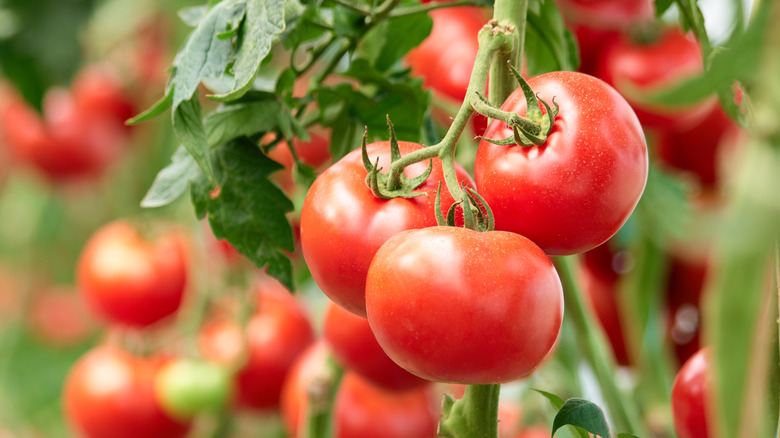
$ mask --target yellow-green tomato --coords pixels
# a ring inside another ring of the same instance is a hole
[[[224,407],[230,400],[232,393],[231,375],[227,369],[216,364],[205,361],[183,359],[167,363],[157,374],[155,384],[155,389],[158,400],[168,414],[180,418],[188,418],[203,412],[216,411]]]

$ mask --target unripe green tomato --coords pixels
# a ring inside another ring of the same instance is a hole
[[[216,364],[204,361],[184,359],[169,362],[158,372],[155,382],[155,389],[157,397],[164,410],[170,415],[180,418],[188,418],[203,412],[219,410],[229,402],[232,394],[231,376],[228,370]]]

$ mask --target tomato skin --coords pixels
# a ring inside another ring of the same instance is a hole
[[[155,392],[157,399],[165,412],[175,418],[185,420],[203,412],[216,412],[227,404],[232,390],[230,375],[227,369],[213,363],[188,359],[171,360],[161,367],[155,378]]]
[[[473,384],[503,383],[523,377],[535,369],[551,350],[558,336],[563,316],[563,298],[560,280],[550,260],[533,242],[517,234],[497,231],[482,233],[459,227],[432,227],[403,232],[388,240],[377,253],[369,269],[366,296],[369,323],[383,349],[399,365],[414,374],[432,381]]]
[[[49,345],[57,347],[68,347],[80,344],[86,341],[93,332],[96,324],[94,318],[84,302],[72,287],[58,286],[49,286],[37,292],[31,299],[26,320],[31,330],[36,337]]]
[[[429,36],[417,47],[407,54],[406,60],[414,76],[423,77],[423,85],[459,102],[465,98],[466,92],[478,49],[478,33],[488,20],[483,9],[476,7],[456,7],[433,10],[429,12],[433,22],[433,27]]]
[[[710,389],[712,384],[710,368],[711,352],[707,347],[696,352],[681,368],[673,384],[671,398],[671,405],[675,431],[679,438],[705,438],[709,437],[708,426],[708,408]]]
[[[616,233],[633,211],[645,187],[648,168],[648,154],[644,135],[640,124],[627,102],[611,87],[594,77],[575,72],[554,72],[532,78],[529,83],[533,90],[550,104],[554,98],[561,107],[545,145],[528,147],[495,145],[484,140],[480,142],[475,163],[475,174],[478,190],[492,208],[495,218],[496,229],[518,233],[530,239],[550,255],[563,255],[583,252],[598,246]],[[527,103],[519,88],[505,102],[502,108],[525,116]],[[502,139],[511,136],[512,132],[503,122],[493,121],[484,135],[489,138]]]
[[[365,281],[371,259],[382,244],[393,235],[405,230],[436,225],[434,209],[435,192],[443,178],[441,161],[435,158],[431,175],[416,191],[427,195],[410,198],[397,198],[382,200],[375,197],[365,183],[366,171],[363,164],[360,150],[354,150],[317,177],[307,195],[301,213],[301,244],[304,257],[316,283],[329,298],[346,309],[360,316],[365,316]],[[372,164],[378,158],[380,167],[388,170],[390,163],[389,141],[368,144],[367,148]],[[407,177],[413,177],[422,174],[427,167],[427,161],[410,166],[405,169]],[[402,156],[423,147],[417,143],[398,142]],[[444,214],[454,201],[448,191],[442,189],[441,203]],[[458,180],[469,186],[473,186],[470,176],[457,165]]]
[[[80,110],[85,113],[97,116],[106,116],[114,123],[129,130],[123,123],[128,119],[134,116],[136,111],[135,106],[130,97],[126,94],[118,77],[108,66],[93,64],[82,68],[73,81],[72,88],[74,97]]]
[[[675,107],[644,103],[632,95],[631,87],[639,91],[648,93],[673,86],[685,79],[700,74],[703,70],[702,57],[699,44],[692,36],[684,34],[678,28],[666,28],[655,42],[644,44],[633,42],[627,34],[619,38],[605,50],[598,66],[598,76],[616,88],[632,105],[643,126],[665,131],[676,129],[688,129],[705,118],[717,101],[713,97],[689,106]]]
[[[187,263],[184,239],[178,232],[172,231],[150,242],[140,237],[131,223],[119,220],[105,225],[94,233],[87,242],[79,258],[77,268],[77,284],[81,293],[94,310],[111,322],[138,327],[148,326],[172,315],[178,310],[184,296],[187,276]]]
[[[432,385],[401,391],[391,391],[371,384],[352,371],[347,370],[344,374],[337,392],[333,407],[333,418],[334,438],[432,438],[436,436],[436,427],[438,414],[437,401]],[[295,437],[305,428],[310,400],[309,390],[313,383],[324,375],[327,359],[330,352],[325,342],[319,341],[308,348],[300,357],[293,367],[284,385],[281,407],[281,413],[288,436]]]
[[[235,324],[224,322],[216,322],[206,326],[201,336],[200,343],[201,350],[205,357],[218,363],[229,364],[237,362],[241,359],[236,357],[245,348],[245,360],[235,376],[236,396],[237,405],[247,409],[266,410],[278,407],[283,383],[292,365],[300,354],[314,341],[314,331],[305,311],[296,299],[282,285],[275,281],[263,281],[258,289],[258,308],[248,323],[243,333]]]
[[[367,319],[352,313],[331,302],[327,306],[324,322],[323,334],[337,360],[346,367],[359,374],[364,378],[381,387],[392,390],[408,389],[425,385],[427,381],[411,374],[392,361],[382,349],[371,330]]]
[[[335,437],[340,438],[432,438],[437,436],[437,401],[429,386],[401,391],[392,391],[375,386],[355,373],[346,371],[342,379],[334,406]]]
[[[63,401],[66,415],[70,423],[86,438],[132,438],[141,436],[151,438],[174,438],[186,436],[190,426],[188,422],[180,422],[171,418],[164,413],[155,397],[154,388],[154,377],[164,361],[157,359],[145,359],[133,356],[114,347],[102,346],[90,351],[76,362],[66,378],[63,396]]]
[[[724,179],[719,164],[722,153],[728,150],[724,141],[729,140],[738,135],[739,128],[724,111],[720,105],[714,105],[711,110],[701,122],[688,129],[677,131],[668,132],[663,135],[657,149],[660,161],[668,167],[691,175],[703,188],[712,188]]]

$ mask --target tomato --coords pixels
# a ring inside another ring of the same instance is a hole
[[[334,419],[335,437],[340,438],[433,438],[437,436],[438,410],[439,400],[434,398],[434,393],[429,386],[401,391],[392,391],[375,386],[355,373],[348,371],[343,376],[334,405]]]
[[[180,359],[166,363],[158,372],[155,379],[155,390],[156,396],[165,412],[176,418],[186,419],[204,411],[216,411],[226,405],[230,397],[232,387],[229,374],[226,369],[212,363],[201,361]]]
[[[121,80],[108,66],[93,64],[82,68],[73,80],[72,91],[77,105],[82,112],[96,116],[105,116],[119,126],[124,126],[124,122],[135,115],[136,110],[134,104],[123,88]]]
[[[154,386],[154,379],[163,361],[158,359],[146,359],[137,357],[113,347],[103,346],[92,349],[76,362],[66,378],[63,395],[63,400],[66,417],[74,428],[85,438],[133,438],[141,436],[147,438],[173,438],[186,436],[189,429],[189,423],[177,421],[164,413],[155,397]]]
[[[29,155],[31,150],[38,148],[47,141],[47,134],[41,117],[23,98],[11,83],[3,81],[0,85],[0,139],[8,149],[10,157],[18,161],[25,161]]]
[[[240,363],[236,356],[244,353],[243,362],[235,375],[236,401],[240,407],[252,409],[273,409],[278,406],[283,381],[295,360],[314,339],[313,328],[305,311],[294,297],[278,282],[264,280],[258,288],[258,297],[257,310],[251,318],[243,332],[234,324],[223,321],[217,321],[205,327],[201,336],[200,345],[204,357],[213,361],[226,364]]]
[[[595,74],[600,56],[607,46],[614,40],[631,28],[654,19],[654,5],[652,0],[555,0],[568,27],[576,38],[578,44],[581,63],[579,71],[591,74]]]
[[[478,33],[488,20],[483,9],[476,7],[440,8],[429,12],[434,24],[430,34],[420,45],[409,52],[406,58],[407,63],[412,70],[412,74],[423,78],[424,86],[460,102],[465,98],[466,92],[478,49]]]
[[[482,8],[474,7],[454,7],[433,10],[429,12],[433,22],[431,33],[420,45],[410,51],[406,57],[406,61],[414,75],[422,78],[424,86],[431,89],[441,97],[454,100],[458,105],[464,100],[478,49],[478,33],[490,18]],[[487,118],[476,113],[472,119],[472,125],[476,135],[482,135],[487,124]]]
[[[688,78],[693,77],[703,72],[703,63],[699,43],[691,36],[685,34],[676,28],[666,28],[656,40],[648,43],[635,42],[625,35],[620,38],[606,49],[599,63],[598,76],[615,87],[631,104],[643,125],[663,131],[687,129],[699,122],[710,112],[716,101],[713,97],[692,105],[681,107],[672,107],[644,102],[636,93],[649,93],[673,86]]]
[[[94,331],[96,322],[83,301],[73,288],[51,286],[35,293],[31,298],[28,309],[27,322],[34,335],[44,342],[55,346],[66,347],[76,345],[85,341]]]
[[[178,310],[184,295],[187,276],[187,263],[183,238],[178,231],[170,231],[151,241],[144,240],[129,221],[120,220],[105,225],[94,233],[87,242],[78,260],[77,273],[77,284],[80,291],[92,308],[109,321],[130,326],[145,327],[160,321],[172,315]]]
[[[627,102],[611,87],[596,78],[578,72],[554,72],[532,78],[529,83],[533,90],[550,104],[554,98],[560,109],[545,144],[541,146],[499,146],[484,140],[480,142],[475,163],[475,174],[478,190],[492,208],[495,218],[496,229],[518,233],[530,239],[550,255],[562,255],[583,252],[598,246],[616,233],[633,211],[644,189],[647,177],[648,159],[645,138],[640,124]],[[502,108],[525,116],[526,103],[522,90],[518,89],[505,102]],[[492,122],[485,134],[487,138],[500,139],[510,137],[513,131],[498,120]]]
[[[316,169],[322,166],[331,159],[329,148],[330,142],[330,136],[328,131],[321,128],[309,131],[310,141],[303,141],[297,139],[293,141],[293,147],[300,161]],[[286,141],[282,141],[269,152],[268,156],[275,161],[284,166],[284,170],[273,176],[275,180],[284,191],[290,193],[295,187],[293,168],[294,160],[290,150],[289,145]]]
[[[679,438],[705,438],[709,437],[708,426],[708,407],[712,382],[711,371],[711,351],[706,348],[698,351],[681,368],[673,384],[671,398],[671,404],[674,426],[676,432]]]
[[[688,129],[669,132],[664,135],[658,145],[657,152],[661,162],[668,167],[685,173],[691,176],[704,188],[710,188],[723,180],[719,163],[720,156],[729,145],[723,142],[733,140],[739,131],[738,127],[724,111],[720,105],[714,105],[703,121]]]
[[[388,240],[376,254],[368,272],[366,298],[369,323],[380,345],[395,362],[412,373],[428,380],[472,384],[500,383],[515,380],[532,372],[549,353],[557,339],[563,317],[563,299],[561,282],[550,260],[533,242],[518,234],[496,231],[483,233],[459,227],[431,227],[402,232]]]
[[[436,436],[436,427],[438,414],[437,401],[432,385],[401,391],[393,391],[374,386],[354,372],[345,371],[333,405],[333,420],[334,438],[432,438]],[[329,351],[325,342],[317,342],[304,352],[294,366],[284,385],[281,408],[282,418],[289,436],[296,437],[306,427],[311,391],[327,375],[325,369]]]
[[[365,279],[371,259],[382,244],[392,236],[407,229],[427,227],[436,225],[434,209],[435,192],[443,179],[441,161],[435,158],[431,175],[416,191],[427,195],[410,198],[396,198],[384,200],[375,197],[365,183],[366,174],[360,150],[355,150],[348,154],[320,175],[309,190],[301,211],[301,244],[304,257],[315,281],[325,294],[342,307],[360,316],[365,316]],[[380,168],[388,169],[390,162],[390,152],[389,141],[368,144],[367,149],[372,164],[378,157]],[[406,167],[405,174],[410,178],[424,173],[428,163],[422,162]],[[401,154],[405,155],[422,147],[419,143],[399,142]],[[454,202],[447,190],[442,189],[441,201],[443,212]],[[471,178],[463,169],[457,166],[458,180],[472,187]]]
[[[64,89],[54,88],[47,91],[44,101],[44,117],[48,135],[45,143],[39,144],[37,148],[30,151],[29,160],[51,180],[56,181],[98,176],[119,157],[124,147],[126,138],[124,127],[108,114],[96,111],[90,112],[82,108],[71,93]]]
[[[398,390],[422,386],[429,382],[411,374],[393,362],[381,348],[372,331],[366,318],[354,314],[330,302],[325,313],[323,333],[337,360],[346,367],[354,371],[374,384],[385,388]]]
[[[669,317],[667,332],[672,344],[679,363],[683,363],[700,349],[701,315],[700,301],[708,269],[706,261],[689,259],[671,256],[666,288]]]

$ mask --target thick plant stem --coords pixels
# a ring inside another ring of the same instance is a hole
[[[442,409],[442,419],[439,426],[438,436],[450,438],[496,438],[498,434],[498,409],[500,389],[500,384],[488,384],[484,385],[468,385],[462,399],[456,400],[448,395],[445,399]]]
[[[488,96],[491,103],[499,107],[511,93],[517,88],[517,84],[512,75],[506,68],[507,60],[520,71],[523,62],[525,33],[527,16],[528,0],[515,0],[513,1],[496,1],[493,16],[500,26],[506,26],[512,28],[513,46],[514,50],[498,52],[491,65]]]
[[[571,319],[576,329],[578,340],[587,361],[596,375],[603,396],[615,427],[618,431],[631,433],[643,437],[648,435],[640,419],[636,405],[625,398],[615,384],[615,363],[612,351],[607,347],[605,336],[592,312],[586,305],[583,299],[583,295],[574,276],[573,257],[557,257],[553,260],[563,285],[566,317]]]
[[[333,436],[333,430],[332,417],[334,401],[343,373],[343,368],[329,357],[327,361],[323,375],[317,380],[312,382],[309,386],[309,399],[308,410],[303,438],[329,438]]]

